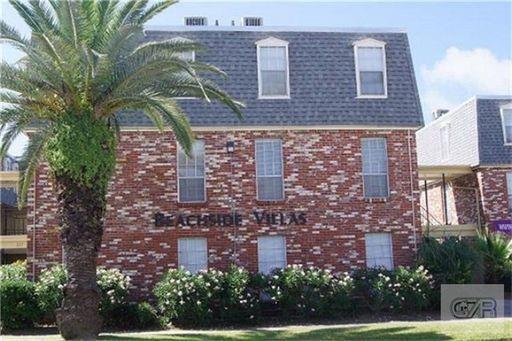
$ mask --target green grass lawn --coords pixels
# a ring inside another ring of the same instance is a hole
[[[379,340],[506,340],[512,340],[512,319],[489,320],[454,321],[446,322],[435,321],[431,322],[393,322],[351,325],[322,325],[278,327],[272,328],[259,328],[235,330],[203,330],[199,331],[175,329],[151,332],[102,334],[100,340],[222,340],[313,340],[317,341],[326,340],[366,340],[370,339]],[[3,340],[60,340],[60,336],[53,334],[48,335],[36,334],[29,335],[3,336]]]

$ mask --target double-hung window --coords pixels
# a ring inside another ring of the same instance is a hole
[[[190,272],[195,273],[202,270],[206,270],[208,266],[207,247],[207,242],[206,238],[178,238],[178,263],[179,267],[183,267]]]
[[[269,201],[284,199],[283,178],[282,142],[281,140],[275,139],[270,139],[266,140],[256,140],[255,144],[256,162],[257,194],[258,200]]]
[[[510,212],[512,212],[512,172],[510,172],[506,174],[507,187],[508,199],[508,207]]]
[[[383,42],[372,39],[364,39],[354,43],[354,49],[356,72],[357,92],[357,96],[362,98],[366,97],[371,98],[383,98],[387,97],[387,84],[385,48],[385,43]]]
[[[388,162],[386,142],[386,138],[362,138],[362,163],[363,173],[364,195],[367,198],[383,198],[388,197],[389,193],[388,182]]]
[[[383,267],[389,270],[393,269],[393,261],[392,242],[392,238],[390,233],[366,233],[365,236],[366,258],[367,268]]]
[[[256,42],[257,48],[258,74],[259,98],[289,98],[290,94],[289,87],[288,42],[271,37],[260,41]]]
[[[507,145],[512,145],[512,107],[508,108],[504,108],[501,110],[502,122],[502,126],[504,138],[504,143]]]
[[[196,140],[193,146],[190,158],[187,156],[183,150],[179,147],[178,156],[178,182],[179,202],[203,202],[206,200],[205,185],[205,173],[204,150],[204,141],[200,140]]]
[[[189,51],[176,52],[177,57],[187,61],[191,62],[195,61],[195,51],[193,50],[189,50]],[[181,37],[176,37],[171,39],[172,42],[179,43],[192,43],[193,41],[189,39]]]
[[[269,274],[272,270],[286,267],[286,244],[284,236],[263,236],[258,238],[258,269],[260,273]]]

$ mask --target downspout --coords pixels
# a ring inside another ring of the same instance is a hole
[[[409,165],[410,185],[411,195],[412,211],[412,215],[413,223],[412,221],[413,231],[414,247],[414,251],[417,252],[417,243],[416,222],[415,199],[414,195],[414,191],[413,168],[412,154],[411,145],[411,138],[412,138],[410,129],[409,131],[408,129],[408,145]]]

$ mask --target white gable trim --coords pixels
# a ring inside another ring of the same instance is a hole
[[[355,46],[374,47],[384,47],[386,44],[386,42],[377,40],[372,38],[366,38],[353,42],[354,47]]]
[[[272,47],[285,46],[287,47],[289,43],[287,42],[289,41],[282,40],[275,37],[269,37],[255,42],[256,45],[259,46],[270,46]]]

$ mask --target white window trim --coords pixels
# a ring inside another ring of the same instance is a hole
[[[258,263],[258,272],[262,273],[260,267],[260,237],[282,237],[282,238],[284,242],[283,248],[284,254],[284,265],[283,269],[287,267],[288,263],[287,250],[287,240],[285,235],[265,235],[257,237],[257,247],[258,255],[257,259]]]
[[[354,50],[355,68],[356,74],[357,94],[356,99],[384,99],[388,97],[387,84],[387,74],[386,53],[385,42],[377,40],[370,38],[359,40],[353,43]],[[358,47],[375,47],[382,48],[383,66],[383,75],[384,95],[365,95],[361,94],[361,88],[360,75],[358,63]]]
[[[363,195],[364,199],[388,199],[390,196],[390,192],[389,171],[389,162],[388,147],[387,149],[388,143],[387,138],[383,137],[363,137],[360,142],[361,148],[361,167],[363,164],[363,160],[362,141],[363,139],[367,140],[374,139],[372,140],[380,139],[384,139],[385,141],[385,149],[387,161],[387,168],[386,172],[387,178],[387,192],[386,196],[382,197],[371,197],[367,196],[366,197],[364,176],[367,175],[379,175],[381,174],[366,173],[365,174],[363,169],[361,169],[361,170],[363,186]]]
[[[500,113],[502,124],[502,129],[504,145],[507,146],[512,146],[512,142],[506,142],[507,140],[505,125],[504,114],[505,116],[505,110],[512,110],[512,103],[505,105],[500,108]]]
[[[258,84],[258,99],[290,99],[290,92],[289,61],[288,42],[274,37],[271,37],[261,40],[260,40],[255,43],[257,47],[257,62]],[[286,95],[270,96],[266,95],[262,95],[262,89],[260,65],[260,47],[285,47],[286,65]]]
[[[264,202],[276,202],[276,201],[280,202],[285,200],[285,190],[284,173],[284,169],[283,146],[283,141],[280,139],[256,139],[254,145],[255,172],[256,176],[255,180],[256,192],[256,200]],[[282,199],[260,199],[258,191],[258,177],[259,179],[258,170],[258,166],[257,148],[256,146],[258,142],[272,142],[275,141],[280,141],[281,143],[280,153],[281,161],[281,170],[282,192]]]
[[[180,186],[179,165],[179,154],[181,150],[181,147],[178,142],[176,142],[177,146],[176,151],[176,165],[177,165],[176,169],[177,189],[178,189],[177,194],[177,202],[180,203],[203,203],[207,202],[206,176],[206,144],[204,144],[203,163],[204,174],[203,178],[204,182],[203,188],[204,192],[204,199],[201,201],[181,201],[180,198]]]

